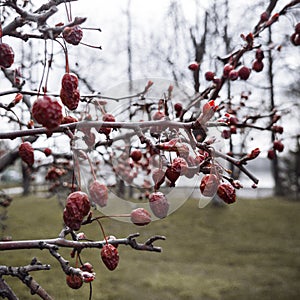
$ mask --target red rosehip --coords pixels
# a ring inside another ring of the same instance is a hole
[[[276,155],[274,150],[272,149],[268,150],[268,151],[267,155],[268,159],[273,160],[275,158],[275,154]]]
[[[89,186],[89,194],[92,202],[93,202],[101,207],[105,207],[107,205],[108,199],[108,190],[106,185],[100,183],[99,181],[95,180]]]
[[[72,275],[67,275],[66,278],[66,282],[69,287],[73,289],[78,289],[83,285],[83,281],[82,277],[78,274],[70,274]]]
[[[230,72],[234,69],[232,65],[228,64],[226,64],[223,69],[223,77],[228,78]]]
[[[134,162],[138,162],[142,157],[142,153],[141,151],[137,149],[138,150],[133,150],[130,155],[130,156]]]
[[[66,27],[63,31],[62,35],[66,42],[74,45],[78,45],[80,42],[83,36],[83,32],[79,25],[71,27]]]
[[[251,69],[245,66],[243,66],[239,69],[238,74],[239,78],[242,80],[247,80],[249,78],[251,71]]]
[[[52,150],[49,148],[45,148],[44,151],[43,151],[46,156],[50,156],[52,154]]]
[[[234,187],[230,184],[222,183],[224,184],[220,184],[217,191],[218,196],[226,203],[229,204],[234,203],[236,200],[236,195]]]
[[[284,145],[281,141],[277,140],[276,139],[273,143],[273,148],[279,152],[282,152],[284,149]]]
[[[203,177],[200,184],[200,190],[203,195],[204,196],[209,197],[213,197],[217,191],[219,183],[219,181],[218,177],[214,174],[208,174]]]
[[[264,53],[262,49],[260,48],[258,48],[255,53],[255,58],[260,61],[264,59]]]
[[[166,217],[168,213],[169,208],[169,204],[166,197],[163,193],[159,192],[154,192],[149,195],[149,204],[152,211],[155,216],[161,219]]]
[[[8,44],[4,43],[0,43],[0,67],[7,68],[8,68],[13,64],[14,60],[14,52],[13,50]]]
[[[24,142],[19,146],[19,150],[18,151],[21,158],[28,166],[32,166],[34,163],[34,150],[30,142]]]
[[[119,257],[118,250],[113,245],[109,244],[105,244],[101,250],[101,258],[103,262],[108,269],[112,271],[118,266],[119,261]]]
[[[187,67],[192,71],[197,71],[199,68],[199,64],[196,62],[194,62],[192,63]]]
[[[207,71],[205,74],[205,79],[208,81],[213,81],[214,77],[215,77],[215,73],[210,71]]]
[[[263,62],[259,60],[255,60],[252,65],[252,69],[257,72],[261,72],[263,70],[264,66]]]
[[[39,97],[33,104],[32,109],[32,114],[34,118],[37,122],[41,124],[45,127],[50,130],[52,130],[58,127],[61,123],[63,117],[62,112],[62,108],[61,106],[55,98],[52,98],[48,96],[44,95],[43,97]]]
[[[233,71],[230,71],[228,75],[229,79],[233,81],[237,80],[237,79],[239,76],[239,72],[235,70],[231,70]]]
[[[177,112],[181,112],[183,108],[181,103],[175,103],[174,108],[175,111]]]
[[[142,208],[137,208],[131,212],[131,222],[135,224],[135,225],[142,226],[149,224],[151,221],[151,215],[146,209]]]

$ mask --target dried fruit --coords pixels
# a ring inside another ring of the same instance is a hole
[[[149,224],[151,221],[151,215],[146,209],[142,208],[137,208],[131,212],[131,222],[135,224],[135,225],[142,226]]]
[[[72,90],[77,89],[78,85],[78,78],[76,74],[69,73],[65,73],[62,79],[62,89],[68,90]]]
[[[165,172],[161,169],[157,168],[153,170],[152,174],[152,178],[154,182],[155,186],[154,186],[156,190],[159,189],[160,186],[164,183],[165,179]]]
[[[14,60],[14,52],[13,50],[8,44],[4,43],[0,43],[0,67],[7,68],[8,68],[13,64]]]
[[[78,289],[83,285],[83,281],[82,277],[78,274],[70,274],[72,275],[67,275],[66,278],[66,282],[69,287],[73,289]]]
[[[161,219],[166,217],[168,213],[169,208],[169,204],[166,197],[163,193],[159,192],[154,192],[149,195],[149,204],[152,211],[155,216]]]
[[[24,162],[27,163],[28,166],[32,166],[34,163],[34,150],[31,144],[32,143],[27,142],[23,142],[19,147],[19,155]]]
[[[235,70],[233,70],[229,72],[228,76],[231,81],[233,81],[237,80],[239,76],[239,72]]]
[[[52,154],[52,150],[50,148],[46,148],[44,149],[44,153],[46,156],[50,156]]]
[[[200,184],[200,190],[203,195],[204,196],[209,197],[213,197],[217,191],[219,185],[219,181],[218,177],[214,174],[208,174],[203,177]]]
[[[239,69],[238,74],[239,78],[242,80],[247,80],[249,78],[251,71],[251,69],[245,66],[243,66]]]
[[[71,27],[66,27],[63,31],[62,35],[66,42],[71,44],[74,45],[78,45],[80,42],[83,36],[83,32],[79,25]]]
[[[32,109],[32,114],[34,118],[37,122],[41,124],[45,127],[50,130],[52,130],[58,127],[61,123],[63,117],[62,112],[62,108],[61,106],[55,98],[52,98],[48,96],[44,95],[43,97],[39,97],[33,104]]]
[[[64,116],[62,120],[61,124],[66,124],[78,122],[78,119],[69,115],[70,116]]]
[[[190,63],[188,67],[189,69],[193,71],[197,71],[199,68],[199,64],[196,62],[192,62],[194,63]]]
[[[112,114],[106,113],[105,113],[102,118],[103,121],[106,122],[115,122],[115,118]],[[102,127],[99,129],[99,133],[102,133],[108,136],[110,133],[111,132],[111,128],[106,127]]]
[[[113,245],[106,243],[101,250],[101,258],[103,262],[108,269],[112,271],[118,266],[119,261],[119,257],[118,250]]]
[[[274,150],[272,149],[268,150],[268,151],[267,155],[268,159],[273,160],[274,159],[276,155]]]
[[[230,72],[234,69],[232,65],[228,64],[226,64],[223,69],[223,77],[228,78]]]
[[[214,79],[215,75],[215,73],[210,71],[207,71],[205,74],[205,79],[208,81],[212,81]]]
[[[63,76],[62,81],[62,87],[60,93],[60,97],[64,105],[66,106],[71,110],[75,110],[78,106],[80,99],[80,93],[78,89],[78,79],[76,75],[71,73],[67,73]]]
[[[130,155],[130,157],[131,157],[133,161],[138,162],[142,157],[142,153],[141,151],[137,149],[138,150],[133,150]]]
[[[263,62],[259,60],[255,60],[252,65],[252,69],[257,72],[261,72],[263,70],[264,66]]]
[[[66,201],[66,205],[63,213],[63,217],[65,224],[73,230],[79,230],[81,226],[82,221],[85,216],[87,216],[90,210],[90,203],[87,194],[83,193],[84,192],[76,191],[78,192],[74,192],[69,195]]]
[[[92,264],[91,264],[88,262],[84,263],[80,268],[82,271],[86,272],[93,273],[94,271]]]
[[[89,192],[92,203],[93,202],[101,207],[105,207],[107,205],[108,197],[108,190],[106,185],[100,183],[99,181],[95,180],[90,184],[89,188]]]
[[[264,58],[264,54],[263,50],[260,49],[262,48],[258,48],[256,51],[255,56],[256,59],[260,61],[262,61]]]
[[[220,184],[217,191],[218,196],[226,203],[229,204],[234,203],[236,200],[236,195],[234,187],[230,184],[222,183],[224,184]]]
[[[180,175],[180,172],[179,172],[171,166],[169,167],[168,167],[165,173],[165,175],[170,182],[170,187],[174,187],[175,186],[175,182],[176,182]]]
[[[181,103],[175,103],[174,108],[175,111],[177,112],[181,112],[183,108]]]
[[[282,152],[284,149],[284,145],[281,141],[277,140],[276,139],[273,143],[273,148],[279,152]]]

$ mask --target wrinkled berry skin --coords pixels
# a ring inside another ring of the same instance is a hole
[[[34,150],[31,144],[32,143],[27,142],[23,142],[19,147],[19,156],[21,157],[22,161],[24,161],[28,166],[32,166],[34,163]]]
[[[0,43],[0,67],[7,68],[8,68],[13,64],[14,60],[14,52],[13,50],[8,44],[4,43]]]
[[[217,191],[219,183],[219,180],[217,176],[213,174],[208,174],[203,177],[200,184],[200,190],[203,195],[204,196],[209,197],[213,197]]]
[[[101,258],[106,267],[111,271],[113,271],[118,265],[119,261],[119,257],[118,250],[113,245],[109,244],[105,244],[101,250]]]
[[[79,289],[83,284],[83,280],[81,276],[77,274],[70,274],[72,275],[67,275],[66,278],[66,282],[69,287],[73,289]]]
[[[219,185],[217,193],[218,195],[225,203],[230,204],[234,203],[236,200],[236,195],[234,187],[230,184],[224,183]]]
[[[37,122],[41,124],[45,127],[50,130],[52,130],[58,127],[61,123],[63,117],[62,112],[62,108],[58,101],[54,98],[44,95],[43,97],[39,97],[33,104],[32,109],[32,114],[34,118]]]
[[[66,27],[63,31],[63,37],[67,43],[74,45],[78,45],[80,42],[83,36],[83,33],[81,28],[79,27],[81,26],[75,26],[73,27]]]
[[[155,216],[161,219],[166,217],[168,213],[169,208],[169,204],[164,194],[160,192],[155,192],[149,195],[149,204],[152,211]]]
[[[100,182],[96,180],[92,182],[89,187],[89,192],[92,203],[93,202],[101,207],[105,207],[107,205],[108,197],[108,190],[106,186],[106,185],[100,183]]]
[[[73,230],[79,230],[81,226],[82,221],[85,216],[87,216],[90,210],[90,203],[87,194],[86,194],[82,192],[78,191],[72,193],[68,196],[63,214],[63,218],[66,226],[67,226]]]
[[[149,224],[151,221],[151,216],[149,212],[146,209],[142,208],[137,208],[131,212],[131,220],[135,225],[142,226]]]

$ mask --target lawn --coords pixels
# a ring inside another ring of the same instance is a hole
[[[137,227],[131,224],[112,220],[105,220],[103,224],[107,233],[123,237],[135,232],[141,232],[141,241],[154,234],[161,234],[166,236],[168,240],[155,243],[163,247],[163,253],[139,252],[125,246],[119,246],[120,260],[118,268],[112,272],[107,270],[101,262],[99,250],[87,250],[82,253],[83,260],[91,262],[97,273],[93,288],[93,299],[105,300],[112,299],[131,300],[140,299],[147,300],[186,299],[263,300],[287,300],[300,299],[300,203],[281,199],[241,200],[236,203],[224,208],[209,206],[202,209],[197,208],[197,200],[191,199],[182,207],[167,218],[144,227]],[[52,238],[57,236],[62,226],[61,209],[54,198],[46,199],[28,197],[26,198],[16,198],[9,209],[9,214],[7,234],[12,235],[14,239]],[[18,251],[4,252],[0,253],[0,263],[14,266],[28,264],[35,255],[42,263],[51,263],[53,270],[34,273],[35,279],[57,300],[88,299],[89,287],[86,283],[80,290],[72,290],[66,286],[64,274],[60,271],[57,262],[44,251],[34,250],[26,251]],[[15,279],[5,278],[12,285],[21,300],[41,298],[32,297],[26,287]],[[88,237],[102,240],[99,228],[93,224],[84,230]],[[68,260],[70,250],[62,250],[61,252]]]

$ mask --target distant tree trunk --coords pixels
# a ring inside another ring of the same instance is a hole
[[[273,68],[274,64],[272,54],[272,50],[268,48],[268,76],[270,95],[270,111],[273,111],[275,108],[275,103],[274,84],[274,77]],[[278,156],[275,150],[275,155],[273,160],[272,161],[272,172],[274,180],[275,185],[274,192],[276,196],[282,196],[283,194],[283,189],[282,184],[280,178],[280,172]],[[268,31],[269,39],[269,45],[273,44],[272,43],[272,30],[270,26]],[[276,137],[274,133],[272,131],[271,138],[272,143],[273,143]]]

